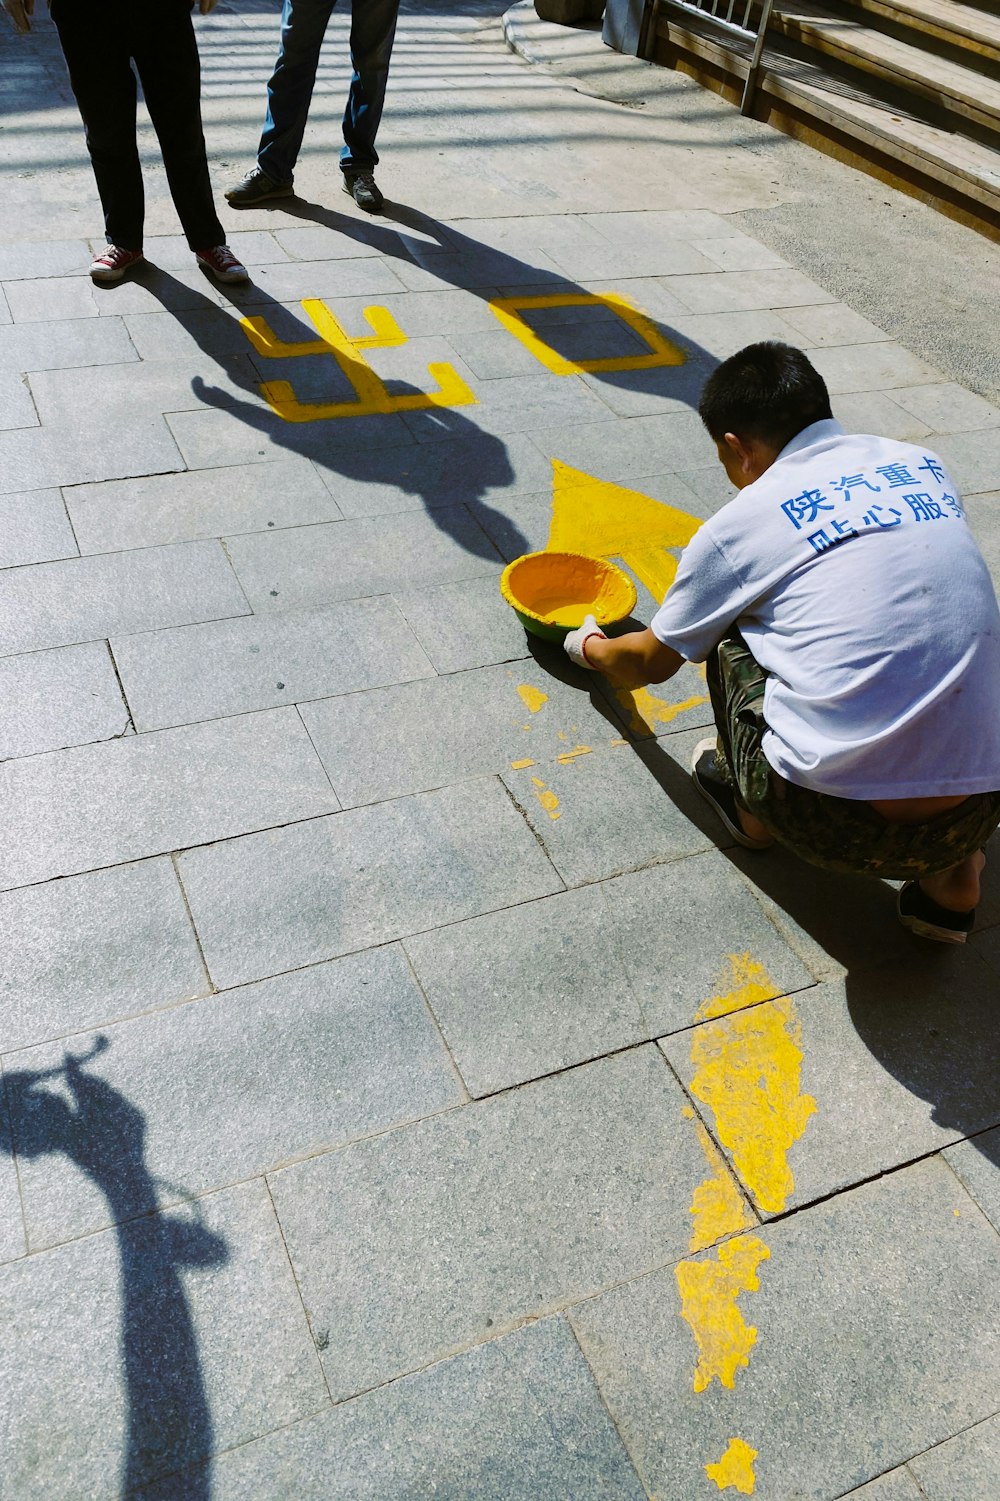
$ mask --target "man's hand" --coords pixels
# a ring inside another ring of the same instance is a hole
[[[216,7],[218,0],[199,0],[199,9],[201,16],[209,15]]]
[[[23,34],[29,33],[31,28],[30,19],[34,12],[34,0],[3,0],[3,4],[10,17],[16,32]]]
[[[586,641],[593,638],[606,639],[605,634],[597,624],[595,617],[591,614],[586,617],[582,626],[568,634],[564,641],[564,649],[572,661],[577,665],[589,670],[596,670],[595,666],[587,659],[584,648]]]

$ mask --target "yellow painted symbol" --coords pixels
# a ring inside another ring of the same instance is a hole
[[[713,1257],[679,1263],[674,1270],[682,1302],[682,1315],[692,1329],[699,1355],[693,1383],[695,1392],[704,1391],[715,1378],[725,1387],[733,1389],[738,1368],[748,1365],[750,1353],[757,1339],[757,1328],[746,1324],[737,1303],[740,1293],[759,1290],[757,1268],[771,1255],[768,1248],[757,1236],[747,1235],[724,1242]]]
[[[738,1176],[761,1209],[769,1213],[781,1213],[795,1184],[787,1159],[789,1148],[802,1136],[817,1101],[800,1091],[801,1029],[790,997],[738,1010],[697,1028],[692,1034],[691,1059],[696,1068],[690,1091],[713,1111],[717,1138],[730,1153]]]
[[[519,770],[528,768],[536,764],[532,758],[524,758],[526,759],[517,760],[510,762],[512,770]]]
[[[559,800],[555,793],[546,787],[541,779],[534,777],[532,781],[538,802],[552,820],[556,820],[560,817]]]
[[[264,382],[259,388],[270,406],[284,421],[299,423],[342,418],[476,404],[477,398],[449,363],[429,363],[427,372],[437,384],[437,391],[393,394],[359,352],[365,348],[395,347],[407,342],[407,338],[387,309],[373,306],[364,309],[364,317],[373,333],[357,338],[350,337],[321,299],[305,299],[301,304],[320,336],[315,340],[290,343],[279,340],[263,317],[255,316],[242,319],[240,324],[257,353],[266,358],[332,356],[354,390],[355,400],[326,403],[301,403],[289,381]]]
[[[700,1021],[720,1017],[761,1002],[773,999],[781,994],[781,988],[771,979],[763,965],[754,959],[750,952],[732,954],[727,957],[728,972],[724,973],[718,982],[720,992],[707,998],[697,1010],[695,1020]]]
[[[727,1236],[751,1227],[756,1223],[752,1212],[740,1194],[737,1186],[722,1157],[703,1124],[695,1118],[697,1134],[710,1171],[710,1176],[695,1190],[690,1210],[693,1221],[692,1233],[689,1249],[692,1253],[705,1249]]]
[[[637,492],[596,478],[553,459],[553,511],[547,550],[577,552],[607,558],[619,557],[658,600],[662,600],[675,576],[677,561],[667,550],[685,547],[702,523],[684,512]]]
[[[557,375],[630,371],[682,365],[687,356],[663,334],[656,323],[626,298],[618,294],[594,294],[579,292],[533,296],[521,296],[492,300],[489,305],[501,324],[523,344],[549,371]],[[569,306],[597,306],[611,310],[646,343],[648,352],[643,354],[573,361],[563,357],[537,334],[520,314],[534,310]]]
[[[517,689],[519,695],[526,708],[533,714],[537,713],[548,700],[548,695],[539,689],[529,684],[520,684]]]
[[[732,1488],[745,1495],[751,1495],[755,1489],[756,1479],[753,1469],[753,1463],[758,1453],[743,1440],[737,1437],[732,1439],[724,1455],[716,1464],[706,1464],[704,1468],[710,1479],[714,1480],[720,1490]]]

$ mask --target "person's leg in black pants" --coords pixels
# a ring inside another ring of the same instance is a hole
[[[129,42],[124,28],[117,25],[119,7],[92,0],[52,0],[51,13],[57,28],[69,72],[71,85],[86,129],[86,138],[104,214],[108,242],[138,252],[143,246],[144,195],[142,177],[136,142],[136,80],[131,68]]]
[[[158,138],[169,187],[185,235],[191,250],[202,250],[224,244],[225,235],[214,205],[203,132],[200,102],[200,60],[191,17],[184,0],[142,0],[134,6],[129,22],[131,48],[143,89],[144,98]]]

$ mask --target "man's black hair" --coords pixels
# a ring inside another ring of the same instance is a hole
[[[801,351],[783,343],[768,341],[746,346],[719,365],[706,382],[699,403],[699,413],[712,439],[718,443],[728,431],[743,439],[755,439],[781,449],[807,425],[832,417],[828,391],[824,380]]]

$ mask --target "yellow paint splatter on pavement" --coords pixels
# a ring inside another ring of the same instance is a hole
[[[756,1222],[751,1210],[742,1197],[737,1186],[722,1157],[703,1124],[695,1118],[697,1134],[711,1173],[694,1192],[690,1212],[694,1222],[689,1247],[690,1252],[697,1252],[715,1244],[725,1237],[753,1226]]]
[[[528,768],[536,764],[534,760],[530,758],[523,758],[525,759],[515,760],[510,763],[513,770],[519,770]]]
[[[533,714],[537,713],[548,700],[549,695],[529,684],[520,684],[517,689],[519,695],[526,708]]]
[[[769,1249],[758,1237],[747,1235],[722,1243],[714,1258],[679,1263],[674,1270],[682,1302],[682,1315],[692,1329],[699,1355],[693,1382],[695,1392],[704,1391],[715,1378],[725,1387],[733,1389],[737,1368],[747,1365],[757,1337],[757,1329],[745,1323],[737,1301],[740,1293],[759,1289],[757,1269],[770,1255]]]
[[[756,1479],[753,1469],[753,1462],[759,1453],[740,1438],[736,1437],[732,1439],[725,1453],[717,1463],[704,1465],[706,1472],[720,1490],[732,1488],[745,1495],[751,1495],[755,1488]]]
[[[536,790],[535,795],[542,808],[547,812],[550,819],[555,820],[560,817],[559,800],[555,793],[546,787],[541,779],[534,777],[532,783]]]
[[[585,745],[578,745],[573,749],[561,754],[556,758],[560,764],[568,764],[583,756],[591,753],[592,748]]]
[[[738,1011],[697,1028],[692,1034],[691,1056],[695,1069],[690,1091],[714,1112],[716,1137],[731,1154],[737,1174],[761,1209],[770,1213],[782,1212],[795,1183],[787,1161],[788,1150],[802,1135],[816,1107],[815,1099],[800,1092],[801,1030],[791,999],[785,998]]]
[[[782,989],[773,982],[762,964],[755,960],[750,952],[727,955],[728,972],[722,974],[718,982],[719,992],[707,998],[698,1009],[695,1019],[701,1021],[722,1016],[780,995]]]
[[[708,703],[708,695],[693,695],[681,701],[671,703],[653,694],[646,688],[631,689],[617,688],[614,695],[628,719],[629,727],[635,734],[655,733],[657,725],[668,724],[686,710]]]

